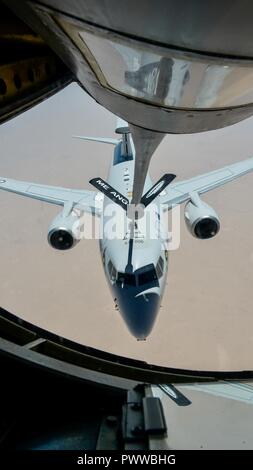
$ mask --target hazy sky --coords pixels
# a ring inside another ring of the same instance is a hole
[[[1,192],[0,197],[0,249],[1,259],[0,282],[0,300],[2,307],[36,324],[76,341],[112,352],[168,366],[199,369],[253,369],[253,324],[252,301],[253,269],[253,174],[206,195],[203,199],[215,208],[221,219],[221,230],[216,238],[204,241],[194,239],[187,231],[182,216],[180,249],[171,253],[167,286],[162,306],[152,333],[146,342],[137,342],[130,334],[114,305],[103,274],[97,241],[82,241],[74,249],[64,253],[53,250],[47,243],[47,228],[61,208]],[[0,176],[68,187],[90,189],[89,178],[100,175],[105,178],[113,149],[107,145],[78,141],[71,138],[72,134],[114,137],[116,118],[97,104],[76,85],[71,85],[59,94],[20,116],[0,126],[1,155],[0,160]],[[251,156],[253,152],[253,118],[225,129],[194,135],[168,135],[154,154],[150,175],[157,180],[165,171],[177,174],[178,179],[187,178]]]

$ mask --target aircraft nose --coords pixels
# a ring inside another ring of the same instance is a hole
[[[131,333],[139,340],[145,340],[150,333],[152,329],[158,312],[160,296],[154,292],[140,293],[134,297],[133,302],[127,302],[127,308],[123,308],[123,313],[125,321]]]

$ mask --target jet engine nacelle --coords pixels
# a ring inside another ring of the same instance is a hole
[[[207,204],[200,200],[200,198],[196,195],[196,200],[192,200],[187,203],[185,207],[185,219],[186,225],[191,234],[195,237],[199,239],[208,239],[213,237],[219,232],[220,228],[220,222],[218,216],[214,210]]]
[[[67,250],[73,248],[80,240],[79,232],[80,226],[80,216],[74,211],[72,211],[66,216],[63,210],[53,221],[50,226],[48,232],[48,243],[54,248],[60,250]]]

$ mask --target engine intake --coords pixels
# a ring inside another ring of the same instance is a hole
[[[187,203],[185,209],[185,219],[186,225],[191,234],[195,237],[199,239],[208,239],[213,237],[219,232],[220,228],[220,222],[218,216],[214,210],[207,204],[200,200],[200,199],[196,194],[196,198],[192,201],[192,200]]]
[[[65,229],[57,229],[50,231],[48,235],[48,241],[51,246],[56,249],[61,250],[66,250],[72,248],[75,243],[75,238],[74,240],[73,234]]]
[[[78,215],[73,211],[68,215],[66,216],[63,210],[53,221],[49,228],[48,235],[48,242],[54,249],[61,250],[67,250],[72,248],[81,240],[78,237],[78,230],[80,227],[80,219]]]

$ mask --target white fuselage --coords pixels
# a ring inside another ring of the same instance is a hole
[[[166,281],[168,262],[168,253],[166,249],[166,233],[164,237],[161,225],[159,206],[157,199],[145,209],[145,216],[149,213],[150,217],[144,217],[135,221],[134,229],[130,230],[133,225],[132,219],[128,218],[126,211],[104,196],[100,244],[101,255],[106,277],[113,295],[114,301],[130,331],[139,341],[145,339],[151,331],[159,309]],[[114,188],[131,201],[134,172],[134,147],[130,137],[131,148],[126,156],[122,155],[122,144],[120,143],[115,147],[114,158],[110,167],[107,181]],[[151,178],[147,176],[144,189],[144,193],[152,187]]]

